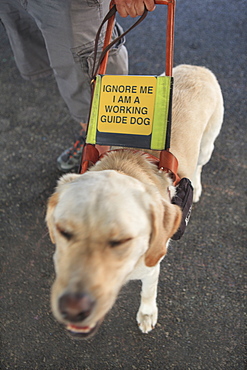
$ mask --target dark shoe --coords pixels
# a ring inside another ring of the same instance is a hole
[[[72,147],[64,151],[57,159],[57,166],[60,171],[65,173],[68,172],[74,172],[78,171],[80,165],[82,152],[85,142],[85,131],[82,130],[78,138]]]

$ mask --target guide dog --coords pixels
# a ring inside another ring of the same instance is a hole
[[[51,294],[51,303],[54,316],[60,323],[64,324],[72,335],[82,338],[88,338],[94,334],[113,305],[122,286],[128,281],[134,279],[142,279],[141,303],[137,315],[137,320],[140,330],[144,333],[151,331],[156,325],[158,312],[156,303],[157,287],[161,261],[167,251],[169,240],[179,227],[181,218],[181,211],[179,207],[171,203],[171,198],[176,194],[176,190],[169,175],[159,171],[157,167],[149,161],[148,156],[137,151],[126,150],[109,152],[87,172],[83,175],[71,174],[64,175],[58,182],[55,192],[48,201],[46,220],[52,242],[56,245],[54,260],[56,275]],[[173,118],[170,150],[177,158],[179,162],[178,173],[181,178],[186,177],[192,180],[194,191],[194,202],[198,201],[202,192],[201,179],[201,169],[209,160],[214,148],[214,142],[220,131],[223,119],[223,100],[220,87],[213,73],[203,67],[180,65],[174,69]]]

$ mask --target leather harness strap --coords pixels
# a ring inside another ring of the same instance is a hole
[[[168,150],[164,150],[160,152],[160,156],[159,165],[158,164],[159,169],[169,173],[173,180],[174,185],[177,185],[181,179],[180,178],[177,172],[178,168],[178,161],[176,157]]]

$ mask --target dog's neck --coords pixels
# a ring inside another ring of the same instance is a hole
[[[149,185],[155,185],[158,190],[163,198],[170,202],[171,198],[175,194],[175,189],[172,183],[172,180],[168,174],[164,172],[159,170],[157,166],[154,162],[155,157],[152,156],[148,153],[142,153],[144,152],[130,150],[116,151],[113,150],[109,152],[98,161],[94,166],[90,168],[90,172],[91,171],[114,170],[137,179],[138,180]]]

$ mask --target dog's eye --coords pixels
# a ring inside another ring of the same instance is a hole
[[[66,238],[67,240],[71,240],[73,235],[72,234],[72,233],[67,232],[63,230],[60,232],[62,236]]]
[[[133,238],[125,238],[127,239],[117,240],[110,240],[109,243],[110,247],[113,248],[117,247],[131,240]]]
[[[68,240],[68,241],[72,239],[73,235],[72,233],[58,227],[57,228],[59,232],[64,238]]]

